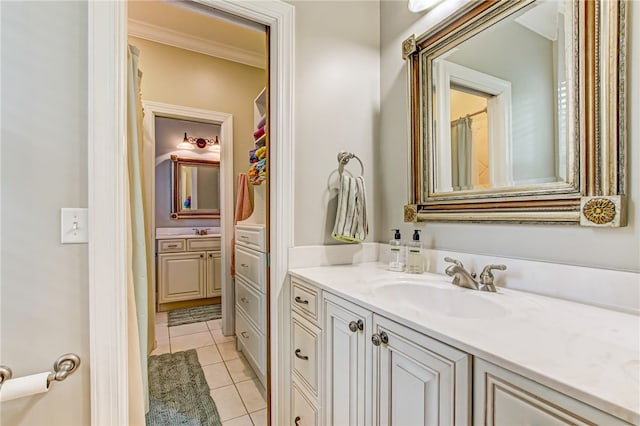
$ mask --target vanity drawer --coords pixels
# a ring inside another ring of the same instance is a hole
[[[319,367],[321,354],[320,353],[321,332],[319,328],[310,324],[298,315],[294,313],[292,317],[292,366],[294,373],[298,375],[301,382],[308,386],[314,396],[318,399],[319,395],[320,371]]]
[[[265,305],[266,305],[264,296],[258,292],[241,278],[238,275],[235,280],[236,284],[235,298],[236,296],[236,306],[246,315],[248,319],[252,321],[262,333],[265,333],[265,324],[266,320]]]
[[[265,252],[266,248],[265,227],[262,225],[258,226],[240,225],[236,225],[236,243],[256,250]]]
[[[292,385],[292,395],[291,416],[292,424],[299,426],[315,426],[320,425],[319,412],[318,408],[311,402],[297,386],[294,382]]]
[[[243,312],[237,310],[236,315],[236,334],[239,348],[243,351],[244,355],[252,361],[253,365],[257,366],[262,375],[266,375],[266,370],[265,366],[266,362],[266,337],[261,333],[252,325]]]
[[[158,240],[158,253],[165,253],[180,252],[185,251],[185,239],[164,239],[162,240]]]
[[[291,305],[293,310],[299,313],[304,317],[316,325],[318,324],[319,319],[318,315],[320,302],[319,290],[304,285],[300,282],[292,278],[291,301]]]
[[[187,251],[213,250],[220,250],[221,246],[220,237],[214,238],[193,238],[187,239]]]
[[[235,266],[236,274],[255,287],[259,291],[263,293],[265,292],[266,273],[267,266],[266,261],[266,254],[254,250],[236,246]]]

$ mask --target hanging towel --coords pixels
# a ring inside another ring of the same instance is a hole
[[[332,235],[333,238],[339,241],[353,243],[359,243],[364,241],[368,233],[368,227],[366,215],[365,184],[362,176],[354,178],[343,173],[341,178],[338,196],[338,205],[336,215],[336,219]]]
[[[238,177],[238,183],[237,188],[238,188],[234,222],[234,226],[239,221],[247,219],[251,214],[253,210],[250,202],[247,175],[241,173]],[[234,229],[234,236],[231,241],[231,276],[235,278],[235,227]]]

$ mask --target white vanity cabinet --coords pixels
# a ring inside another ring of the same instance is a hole
[[[471,356],[450,346],[381,316],[373,314],[373,332],[376,340],[381,342],[373,352],[373,380],[375,405],[373,425],[469,425],[471,421]]]
[[[293,279],[291,290],[291,305],[292,395],[292,423],[298,425],[320,424],[325,425],[470,425],[470,391],[471,357],[465,353],[327,292],[323,292],[309,284]],[[321,313],[317,313],[318,305],[322,307]],[[316,347],[320,339],[321,349]]]
[[[474,361],[474,399],[473,403],[474,425],[480,426],[519,425],[546,425],[550,426],[571,425],[602,425],[613,426],[630,424],[570,397],[517,374],[476,357]]]
[[[174,239],[166,239],[158,240],[157,246],[158,256],[157,268],[158,284],[158,303],[161,304],[221,296],[221,262],[220,237],[200,238]]]
[[[266,354],[267,350],[266,337],[266,320],[267,256],[265,225],[247,224],[237,224],[235,228],[236,239],[235,244],[235,317],[237,344],[238,348],[244,355],[253,368],[262,384],[266,387]]]

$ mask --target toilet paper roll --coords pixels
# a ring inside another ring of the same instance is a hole
[[[45,371],[44,373],[40,373],[8,380],[1,385],[0,392],[0,401],[7,401],[19,398],[46,392],[49,390],[47,380],[50,373]]]

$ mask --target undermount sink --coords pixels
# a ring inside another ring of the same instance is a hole
[[[399,280],[394,282],[378,286],[373,289],[373,293],[377,296],[390,299],[403,304],[409,305],[415,309],[427,311],[434,314],[452,317],[474,319],[490,319],[502,317],[509,313],[507,309],[490,299],[490,297],[500,297],[495,293],[486,293],[480,294],[474,290],[463,289],[452,285],[448,288],[419,283],[408,280]]]

